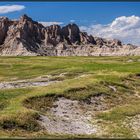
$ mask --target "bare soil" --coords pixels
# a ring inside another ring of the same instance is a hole
[[[53,106],[45,115],[41,115],[40,118],[39,123],[51,134],[70,134],[75,135],[73,134],[89,135],[97,133],[97,132],[102,129],[96,124],[96,120],[94,120],[95,112],[96,111],[103,110],[107,109],[105,105],[101,104],[98,104],[97,106],[96,101],[97,99],[93,98],[90,99],[90,103],[81,102],[77,100],[72,100],[61,97],[62,98],[58,98],[58,100],[54,102]],[[97,97],[99,101],[100,100],[103,100],[102,97]]]

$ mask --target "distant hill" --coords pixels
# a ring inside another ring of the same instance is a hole
[[[22,15],[19,20],[11,20],[6,17],[1,17],[0,20],[0,55],[21,56],[31,56],[35,55],[50,56],[109,56],[140,55],[140,47],[129,44],[125,45],[120,41],[115,39],[111,40],[109,40],[89,35],[85,32],[80,31],[79,27],[75,24],[69,24],[63,27],[62,27],[58,25],[53,25],[45,27],[41,24],[37,22],[32,20],[31,18],[26,15]]]

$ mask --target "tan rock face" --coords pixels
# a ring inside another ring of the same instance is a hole
[[[58,25],[53,25],[46,27],[45,34],[45,45],[50,44],[54,45],[55,46],[60,42],[62,41],[61,32],[61,27]]]
[[[3,44],[4,41],[7,35],[8,28],[10,24],[10,23],[9,19],[5,17],[1,17],[0,20],[0,45]]]
[[[85,32],[81,32],[80,35],[80,40],[82,44],[91,44],[96,45],[97,42],[95,41],[94,37],[90,35],[89,37],[88,34]]]
[[[92,35],[89,35],[85,32],[81,32],[79,28],[76,24],[69,24],[63,27],[62,27],[58,25],[53,25],[46,27],[45,27],[41,24],[37,22],[32,20],[31,18],[26,15],[22,15],[19,20],[15,21],[9,20],[9,19],[5,17],[1,17],[0,20],[0,55],[38,55],[59,56],[111,56],[116,55],[114,56],[127,55],[140,55],[140,48],[129,44],[130,45],[123,45],[120,41],[115,39],[113,40],[109,40],[97,37],[93,37]]]
[[[80,32],[79,27],[75,24],[68,24],[68,25],[62,28],[62,34],[63,38],[67,41],[67,43],[71,45],[75,43],[78,44],[80,43]]]

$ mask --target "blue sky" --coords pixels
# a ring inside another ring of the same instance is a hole
[[[20,16],[25,13],[32,17],[34,20],[43,21],[57,21],[67,23],[71,20],[75,20],[76,23],[80,25],[87,25],[95,23],[101,24],[105,24],[109,23],[117,17],[124,16],[129,16],[133,15],[140,16],[140,2],[0,2],[0,6],[5,5],[11,4],[18,5],[24,5],[25,7],[26,8],[18,12],[13,12],[4,14],[0,14],[0,16],[7,16],[10,18],[16,18],[16,19]]]
[[[44,25],[48,25],[56,23],[64,25],[70,23],[68,22],[72,21],[79,25],[80,29],[86,31],[90,34],[97,36],[112,38],[120,39],[121,40],[125,43],[131,43],[140,45],[140,38],[139,40],[140,34],[140,2],[0,2],[0,16],[6,16],[10,18],[11,19],[18,19],[21,15],[26,14],[32,18],[34,20],[42,22]]]

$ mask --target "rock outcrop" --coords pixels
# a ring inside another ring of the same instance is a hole
[[[85,32],[80,31],[79,27],[75,24],[69,24],[63,27],[62,27],[58,25],[53,25],[45,27],[41,24],[37,22],[32,20],[31,18],[26,15],[22,15],[19,20],[15,21],[11,20],[6,17],[1,17],[0,20],[0,55],[25,55],[23,56],[30,55],[35,55],[56,56],[111,56],[132,55],[140,55],[140,47],[135,46],[130,44],[129,45],[125,45],[121,43],[121,41],[115,39],[113,40],[109,40],[89,35]]]

